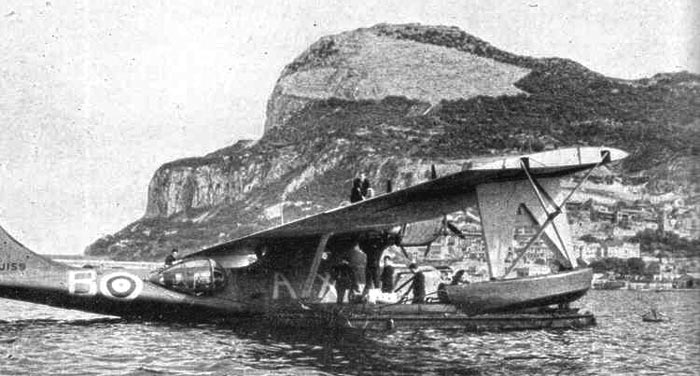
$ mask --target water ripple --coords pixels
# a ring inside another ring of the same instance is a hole
[[[578,305],[596,313],[599,325],[588,329],[560,331],[529,331],[498,333],[468,333],[456,330],[409,330],[368,336],[280,329],[274,330],[264,327],[237,327],[131,322],[115,318],[55,309],[0,299],[0,375],[58,374],[67,375],[298,375],[496,375],[528,374],[537,375],[635,375],[696,374],[700,366],[700,291],[658,293],[626,291],[592,291]],[[639,315],[653,306],[669,315],[671,321],[660,323],[644,323]]]

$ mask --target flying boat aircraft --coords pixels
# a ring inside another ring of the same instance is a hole
[[[564,205],[595,168],[625,158],[628,154],[618,149],[602,147],[573,147],[514,157],[503,157],[473,164],[463,171],[287,223],[187,255],[178,263],[147,276],[121,269],[103,270],[72,267],[33,253],[0,227],[0,297],[103,314],[147,320],[201,321],[224,320],[228,321],[267,320],[274,324],[393,328],[405,324],[412,326],[449,326],[483,328],[490,324],[509,329],[591,324],[592,317],[577,314],[575,310],[522,319],[529,312],[553,305],[565,305],[583,296],[591,286],[592,270],[579,265],[574,258]],[[459,285],[428,285],[430,298],[419,304],[407,304],[402,301],[337,304],[332,269],[360,243],[369,263],[378,261],[387,247],[405,245],[414,224],[444,221],[445,216],[468,206],[478,206],[486,248],[489,281]],[[539,239],[545,240],[559,260],[563,270],[551,275],[513,278],[513,270],[530,246]],[[512,249],[516,213],[523,214],[538,231],[523,249]],[[563,190],[559,180],[574,173],[585,174],[573,190]],[[507,252],[515,259],[506,263]],[[520,315],[516,324],[513,313]]]

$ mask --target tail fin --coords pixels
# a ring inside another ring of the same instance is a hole
[[[69,266],[56,262],[46,257],[37,254],[31,251],[10,235],[0,225],[0,281],[3,276],[18,275],[22,276],[42,273],[51,270],[62,270],[69,269]]]

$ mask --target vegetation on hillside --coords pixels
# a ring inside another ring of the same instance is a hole
[[[640,252],[659,257],[666,257],[670,256],[681,257],[700,257],[700,239],[694,239],[680,238],[677,234],[670,232],[663,232],[646,229],[643,231],[639,232],[628,241],[635,243],[640,243]]]
[[[589,265],[593,270],[594,273],[604,273],[611,272],[623,276],[629,275],[640,276],[644,276],[650,278],[659,271],[657,262],[651,263],[647,266],[641,258],[628,258],[630,259],[610,258],[607,257],[590,263]]]

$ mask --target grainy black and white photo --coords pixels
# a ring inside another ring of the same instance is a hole
[[[514,0],[260,1],[6,0],[0,3],[0,375],[700,375],[700,4],[692,0]]]

